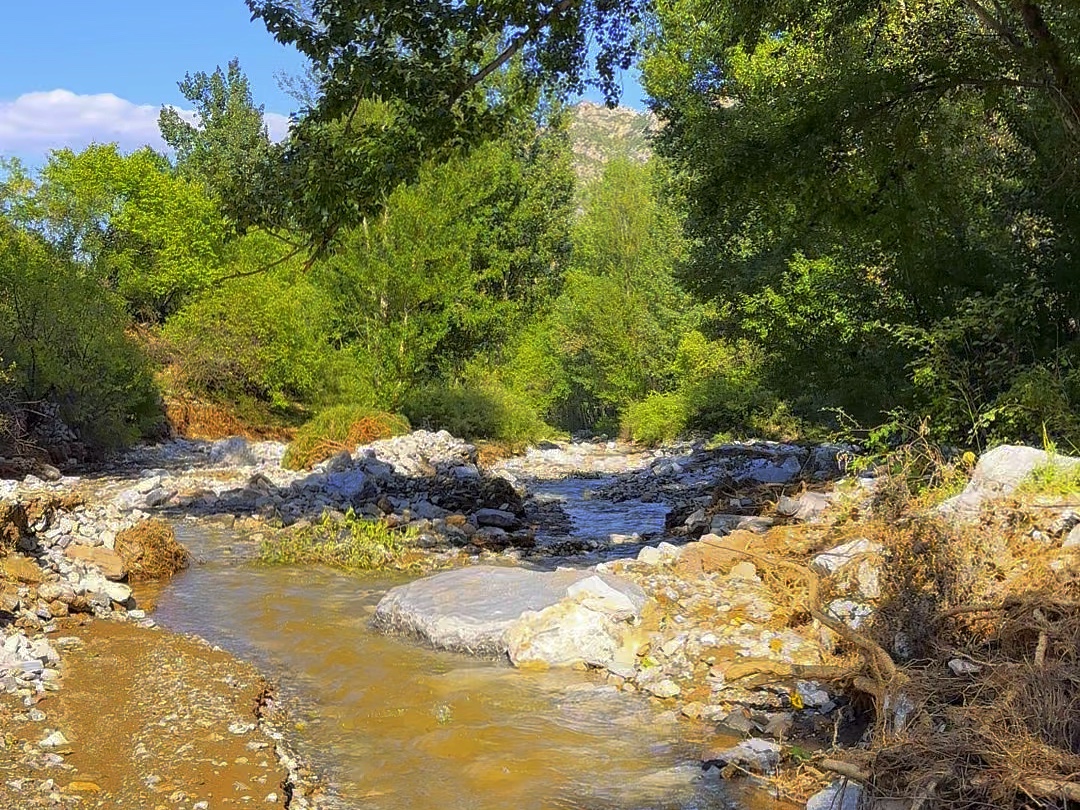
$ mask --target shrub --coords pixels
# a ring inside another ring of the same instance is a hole
[[[402,416],[373,410],[363,406],[342,405],[329,408],[321,412],[299,430],[287,449],[282,462],[283,466],[292,469],[308,468],[328,458],[341,450],[351,451],[360,445],[406,433],[410,430],[410,423]]]
[[[284,271],[223,282],[219,288],[205,292],[169,320],[163,333],[173,348],[176,377],[189,389],[231,402],[246,396],[267,402],[280,410],[297,401],[316,405],[334,397],[339,379],[348,378],[347,360],[331,345],[329,324],[333,303],[327,295],[308,281]],[[248,245],[252,255],[240,257],[231,267],[241,270],[267,259],[259,245]]]
[[[260,550],[260,560],[272,564],[316,564],[357,571],[387,569],[403,569],[419,567],[423,555],[412,553],[415,536],[411,531],[392,529],[383,522],[359,518],[350,510],[342,520],[327,514],[318,524],[290,530],[262,542]]]
[[[690,417],[690,410],[684,397],[678,393],[653,393],[641,401],[631,404],[624,412],[621,423],[621,432],[633,441],[641,444],[656,445],[672,441],[685,431]]]
[[[404,402],[403,410],[415,426],[431,429],[443,429],[456,436],[468,439],[485,439],[515,443],[535,442],[552,434],[552,430],[528,402],[497,382],[488,380],[481,383],[461,384],[432,384],[415,389]]]
[[[160,408],[147,360],[125,332],[130,322],[120,298],[32,234],[18,230],[0,218],[0,288],[6,292],[0,298],[0,351],[8,376],[8,396],[24,403],[50,401],[59,407],[62,419],[91,447],[109,449],[131,443],[160,422]]]

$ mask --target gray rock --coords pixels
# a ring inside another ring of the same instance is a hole
[[[985,502],[1010,495],[1036,470],[1045,467],[1051,467],[1062,472],[1074,471],[1080,464],[1080,458],[1051,454],[1033,447],[1003,445],[983,454],[977,464],[971,480],[963,492],[941,504],[937,509],[941,514],[963,521],[974,520]]]
[[[746,516],[733,514],[717,514],[712,516],[709,526],[710,533],[721,536],[729,534],[737,529],[742,521],[746,519]]]
[[[359,469],[350,469],[345,471],[334,472],[326,475],[322,482],[323,488],[331,495],[351,501],[375,494],[374,486],[363,471]]]
[[[663,699],[676,697],[681,693],[681,689],[672,679],[663,679],[659,681],[646,684],[645,689],[654,696]]]
[[[800,498],[800,507],[798,511],[795,515],[796,519],[807,522],[812,522],[818,519],[828,508],[833,501],[827,493],[817,492],[806,492]]]
[[[473,517],[477,525],[482,527],[487,526],[491,526],[507,530],[513,530],[520,527],[520,521],[514,514],[506,511],[495,509],[483,508],[478,510],[474,513]]]
[[[342,450],[314,467],[316,471],[327,473],[340,472],[349,469],[353,463],[352,455],[346,450]]]
[[[806,805],[806,810],[860,810],[864,803],[864,789],[856,783],[845,780],[839,780],[809,798]]]
[[[752,773],[766,774],[773,773],[779,765],[781,749],[779,745],[773,742],[758,738],[749,738],[729,748],[708,753],[705,758],[706,763],[718,763],[722,766],[734,765]]]
[[[214,442],[210,449],[210,461],[223,466],[255,466],[258,462],[247,440],[243,437],[235,436]]]
[[[507,632],[528,611],[541,611],[567,598],[570,586],[591,577],[597,577],[613,589],[626,595],[639,611],[647,598],[638,586],[610,575],[588,571],[568,570],[545,572],[513,568],[477,566],[433,575],[390,590],[377,606],[374,619],[376,626],[385,631],[418,636],[436,647],[483,655],[500,655],[508,651]]]
[[[154,508],[162,505],[168,502],[177,494],[176,490],[159,487],[143,495],[143,508]]]
[[[807,461],[805,472],[816,480],[827,480],[837,478],[842,474],[846,466],[846,461],[857,453],[857,448],[851,445],[841,444],[826,444],[812,448]]]
[[[42,463],[37,466],[37,476],[47,482],[54,482],[58,481],[63,477],[61,471],[57,468],[51,465]]]
[[[815,556],[811,562],[811,568],[820,574],[828,576],[835,573],[850,564],[867,556],[880,554],[883,550],[881,545],[864,538],[860,538],[848,542]]]
[[[802,473],[802,463],[796,455],[783,457],[750,459],[737,467],[733,473],[734,477],[741,482],[747,482],[763,484],[780,484],[789,483]]]
[[[448,516],[452,512],[441,507],[435,505],[425,500],[415,502],[411,505],[410,510],[415,517],[424,519],[433,520],[443,519]]]
[[[146,494],[160,487],[162,482],[161,476],[157,475],[152,475],[143,479],[133,487],[134,491],[142,494]]]
[[[1077,526],[1070,530],[1070,531],[1063,542],[1062,547],[1065,548],[1071,548],[1080,547],[1080,526]]]

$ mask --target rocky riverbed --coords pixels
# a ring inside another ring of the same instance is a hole
[[[298,808],[319,805],[319,790],[266,710],[271,693],[252,668],[218,650],[159,630],[131,586],[146,562],[125,538],[151,518],[217,527],[243,543],[349,511],[409,529],[433,567],[464,567],[389,591],[374,613],[375,625],[436,647],[506,658],[518,667],[588,669],[610,689],[646,700],[674,720],[713,728],[720,743],[704,745],[699,758],[727,775],[771,776],[792,756],[789,742],[860,737],[862,720],[845,695],[822,676],[846,654],[836,628],[801,613],[761,560],[775,553],[800,559],[827,584],[829,620],[856,629],[875,611],[882,547],[860,536],[857,516],[874,494],[875,478],[845,472],[855,448],[754,443],[644,451],[611,443],[548,444],[482,469],[474,447],[444,433],[418,432],[338,454],[309,472],[285,470],[279,443],[176,441],[127,453],[103,468],[69,476],[52,469],[0,484],[0,544],[2,551],[0,682],[8,715],[0,806],[109,806],[116,801],[195,808],[254,801]],[[961,514],[988,497],[1006,493],[1046,457],[1024,448],[981,461],[971,488],[948,508]],[[856,789],[833,785],[806,806],[844,808]],[[1047,511],[1045,536],[1071,539],[1070,510]],[[110,662],[110,689],[93,691],[93,662]],[[110,763],[103,743],[118,727],[131,732]],[[160,729],[142,741],[135,729]]]

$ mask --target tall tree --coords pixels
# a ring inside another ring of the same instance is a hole
[[[251,10],[281,42],[296,46],[309,60],[320,82],[315,103],[302,112],[282,161],[283,172],[277,183],[288,217],[312,237],[317,251],[326,247],[342,227],[352,226],[379,212],[392,188],[417,177],[426,159],[441,159],[503,133],[508,119],[531,113],[538,88],[579,90],[587,79],[590,46],[597,45],[593,79],[611,100],[617,96],[617,69],[628,67],[635,48],[636,27],[649,0],[549,0],[539,3],[499,0],[489,3],[447,3],[440,0],[333,2],[326,0],[247,0]]]
[[[211,74],[200,72],[189,74],[178,84],[182,94],[195,107],[195,123],[188,121],[173,107],[164,107],[159,116],[159,127],[163,140],[175,151],[177,167],[182,176],[202,182],[235,227],[240,230],[261,219],[267,202],[261,191],[269,191],[268,173],[273,149],[263,115],[265,108],[254,104],[249,82],[234,58],[224,71],[219,67]]]

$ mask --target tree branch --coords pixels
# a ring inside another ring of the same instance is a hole
[[[298,245],[290,252],[276,260],[268,264],[252,270],[236,272],[216,279],[212,282],[212,286],[218,286],[227,281],[256,275],[267,272],[293,258],[305,249],[303,245]]]
[[[451,106],[467,93],[476,87],[494,72],[503,66],[520,51],[522,47],[550,22],[553,17],[564,12],[580,0],[561,0],[552,9],[542,16],[524,31],[512,39],[505,49],[498,54],[494,59],[470,77],[454,96],[451,102]]]

